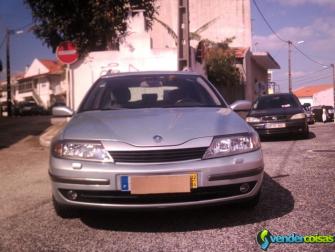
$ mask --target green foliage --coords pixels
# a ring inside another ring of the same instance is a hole
[[[25,3],[30,7],[35,24],[34,29],[34,33],[47,45],[55,51],[60,42],[68,40],[72,41],[77,45],[80,55],[84,55],[90,51],[104,50],[113,48],[124,36],[127,30],[127,22],[128,13],[132,10],[143,9],[146,23],[147,29],[151,27],[153,17],[155,13],[155,0],[65,0],[25,0]]]
[[[220,89],[227,87],[235,86],[239,84],[241,79],[241,75],[239,71],[236,66],[236,59],[233,50],[229,47],[229,43],[231,43],[233,39],[228,39],[223,42],[217,43],[207,40],[203,41],[205,49],[204,57],[206,70],[209,80],[216,86]]]

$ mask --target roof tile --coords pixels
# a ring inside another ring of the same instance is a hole
[[[59,62],[54,60],[44,59],[38,59],[45,67],[49,69],[49,72],[50,74],[61,73],[63,70],[64,65],[63,64]]]

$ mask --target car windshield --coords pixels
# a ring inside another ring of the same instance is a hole
[[[254,102],[253,109],[256,110],[275,109],[295,108],[299,107],[299,103],[295,100],[293,96],[289,95],[273,95],[271,96],[265,96],[259,97],[255,103]]]
[[[85,98],[78,112],[93,110],[131,109],[144,108],[180,107],[220,107],[225,106],[224,101],[219,97],[215,91],[204,78],[194,75],[180,75],[166,74],[156,75],[140,75],[122,76],[106,78],[102,78],[96,82]]]

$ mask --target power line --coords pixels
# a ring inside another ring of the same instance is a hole
[[[327,75],[329,76],[324,76],[319,78],[308,80],[311,82],[312,81],[316,81],[325,79],[330,78],[333,76],[331,75]],[[298,81],[296,82],[295,83],[295,84],[299,84],[307,81]]]
[[[288,43],[288,42],[289,41],[285,40],[278,35],[267,20],[262,12],[259,7],[256,1],[257,0],[253,0],[253,2],[257,10],[263,19],[265,23],[266,23],[268,27],[277,38],[283,42]]]
[[[6,37],[6,36],[5,34],[0,45],[0,50],[4,44]]]
[[[327,68],[320,69],[320,70],[308,73],[305,74],[305,75],[297,77],[292,77],[293,81],[294,80],[306,79],[307,77],[308,76],[316,74],[321,72],[325,70],[327,70],[331,67],[327,67]],[[287,78],[283,79],[275,80],[278,82],[282,81],[286,81],[288,79]]]
[[[328,74],[328,75],[321,76],[317,78],[311,79],[299,80],[294,82],[294,84],[300,84],[308,82],[311,82],[320,80],[327,79],[331,78],[331,75]],[[282,84],[283,82],[274,81],[277,83]]]
[[[261,16],[263,20],[274,35],[281,41],[285,43],[291,43],[296,50],[304,56],[304,57],[312,62],[322,66],[329,66],[329,63],[328,65],[320,63],[320,62],[314,59],[305,53],[300,49],[293,43],[289,40],[286,40],[279,36],[277,32],[275,31],[267,20],[262,12],[259,7],[256,1],[257,0],[253,0],[253,2],[257,10]]]
[[[293,47],[304,56],[311,61],[322,66],[328,66],[330,65],[326,65],[319,62],[315,60],[306,54],[294,44],[292,42]]]

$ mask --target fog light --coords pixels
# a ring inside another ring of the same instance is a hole
[[[76,200],[78,196],[78,195],[75,191],[69,190],[67,193],[67,198],[71,200]]]
[[[244,183],[240,185],[240,192],[243,193],[247,193],[250,189],[250,187],[248,183]]]

